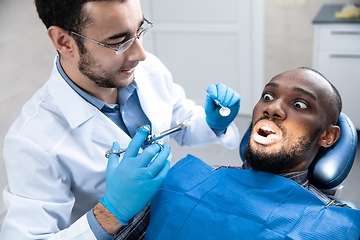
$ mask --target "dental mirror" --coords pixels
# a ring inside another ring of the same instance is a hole
[[[215,103],[221,107],[219,110],[219,114],[224,117],[226,117],[230,115],[231,111],[228,107],[226,107],[222,106],[218,100],[214,99],[212,99]],[[204,89],[202,90],[211,98],[209,93]]]

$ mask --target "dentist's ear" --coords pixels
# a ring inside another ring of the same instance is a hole
[[[65,56],[72,57],[74,56],[74,51],[77,46],[73,38],[69,36],[69,32],[68,32],[61,28],[56,26],[50,26],[47,31],[48,35],[54,46],[60,54]]]
[[[327,148],[333,145],[338,139],[340,135],[340,129],[339,127],[335,125],[330,125],[332,126],[329,126],[319,139],[319,145],[323,147]]]

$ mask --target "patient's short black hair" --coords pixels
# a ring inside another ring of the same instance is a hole
[[[340,94],[334,85],[322,74],[318,71],[314,69],[307,67],[299,67],[302,69],[306,69],[314,72],[318,74],[326,80],[331,86],[333,93],[333,99],[331,100],[332,104],[334,107],[331,111],[328,112],[328,117],[330,118],[330,122],[333,124],[336,124],[342,110],[342,99]]]

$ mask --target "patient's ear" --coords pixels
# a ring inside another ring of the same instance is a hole
[[[319,145],[326,148],[331,146],[338,140],[340,133],[340,129],[339,127],[335,125],[330,125],[326,130],[321,136],[318,141]]]
[[[61,53],[62,55],[71,57],[74,53],[75,42],[74,41],[70,36],[68,32],[61,28],[56,26],[52,26],[48,28],[47,32],[49,37],[57,51]]]

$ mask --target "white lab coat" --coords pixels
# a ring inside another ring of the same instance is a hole
[[[113,141],[119,142],[121,148],[126,148],[131,139],[125,133],[95,107],[86,101],[71,88],[60,75],[54,63],[50,79],[46,83],[24,106],[20,116],[14,123],[5,138],[4,149],[4,154],[9,184],[3,192],[4,203],[8,209],[2,228],[1,235],[3,240],[22,239],[96,239],[91,230],[87,221],[86,214],[103,195],[105,188],[105,172],[108,159],[104,157],[105,151],[111,148]],[[171,75],[162,63],[154,56],[148,53],[147,59],[139,64],[135,71],[139,100],[144,111],[151,123],[152,133],[159,133],[185,120],[189,120],[193,123],[185,130],[176,133],[172,135],[179,144],[194,147],[198,147],[213,143],[221,144],[229,148],[237,148],[239,141],[238,131],[234,124],[230,125],[225,134],[218,138],[206,123],[204,109],[186,98],[183,89],[172,81]],[[168,144],[168,137],[161,140],[164,144]]]

